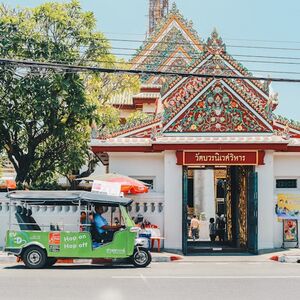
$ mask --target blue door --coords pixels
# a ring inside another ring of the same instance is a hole
[[[188,211],[187,213],[188,197],[188,167],[184,166],[183,169],[182,186],[182,190],[183,194],[182,197],[183,201],[182,218],[182,251],[185,256],[187,253],[187,248],[188,232],[188,228],[187,217]]]
[[[258,252],[258,198],[258,194],[257,189],[258,183],[257,172],[252,171],[248,175],[248,211],[247,216],[248,224],[248,250],[250,253],[257,254]]]

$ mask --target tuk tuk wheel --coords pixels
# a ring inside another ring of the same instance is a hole
[[[24,250],[24,252],[22,256],[22,259],[27,267],[31,269],[37,269],[42,268],[46,265],[47,261],[47,259],[46,252],[41,248],[37,246],[30,246]]]
[[[150,252],[147,249],[143,248],[136,248],[131,258],[133,265],[136,267],[142,268],[143,267],[147,267],[150,263],[152,259]]]
[[[53,266],[57,261],[57,258],[52,257],[48,257],[47,259],[46,266],[49,267]]]

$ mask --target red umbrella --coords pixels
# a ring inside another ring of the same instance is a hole
[[[77,180],[96,181],[94,180],[120,183],[121,185],[121,192],[123,192],[127,194],[132,194],[147,193],[149,189],[147,185],[143,182],[139,180],[123,175],[115,173],[105,173],[107,174],[99,175],[91,175],[88,177],[81,178],[77,178]]]
[[[15,180],[11,179],[4,179],[6,178],[2,179],[0,177],[0,189],[16,189],[16,184]]]

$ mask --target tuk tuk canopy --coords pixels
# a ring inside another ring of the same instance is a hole
[[[18,201],[30,204],[43,205],[79,205],[79,202],[81,205],[92,204],[99,204],[99,205],[115,207],[120,206],[127,206],[132,203],[132,199],[123,197],[113,196],[95,192],[71,191],[14,191],[7,193],[7,198]]]

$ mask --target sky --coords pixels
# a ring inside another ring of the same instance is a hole
[[[228,54],[248,55],[240,58],[241,63],[249,69],[255,75],[270,76],[274,77],[300,79],[300,38],[299,34],[300,22],[300,0],[285,0],[284,2],[277,0],[216,0],[212,1],[190,0],[174,0],[178,8],[187,20],[193,20],[194,28],[202,39],[206,40],[214,28],[216,28],[226,44]],[[104,32],[109,39],[122,39],[143,41],[148,28],[148,0],[81,0],[81,4],[84,10],[94,11],[97,21],[97,30]],[[271,83],[271,89],[279,94],[279,105],[274,112],[288,118],[300,121],[300,83]],[[1,2],[11,6],[35,6],[47,2],[42,0],[7,0]],[[111,41],[112,47],[138,48],[141,43]],[[123,54],[134,53],[129,51],[113,49],[113,53]],[[267,56],[267,58],[254,58],[249,55]],[[268,63],[256,62],[260,60]],[[269,58],[271,56],[280,58]]]

